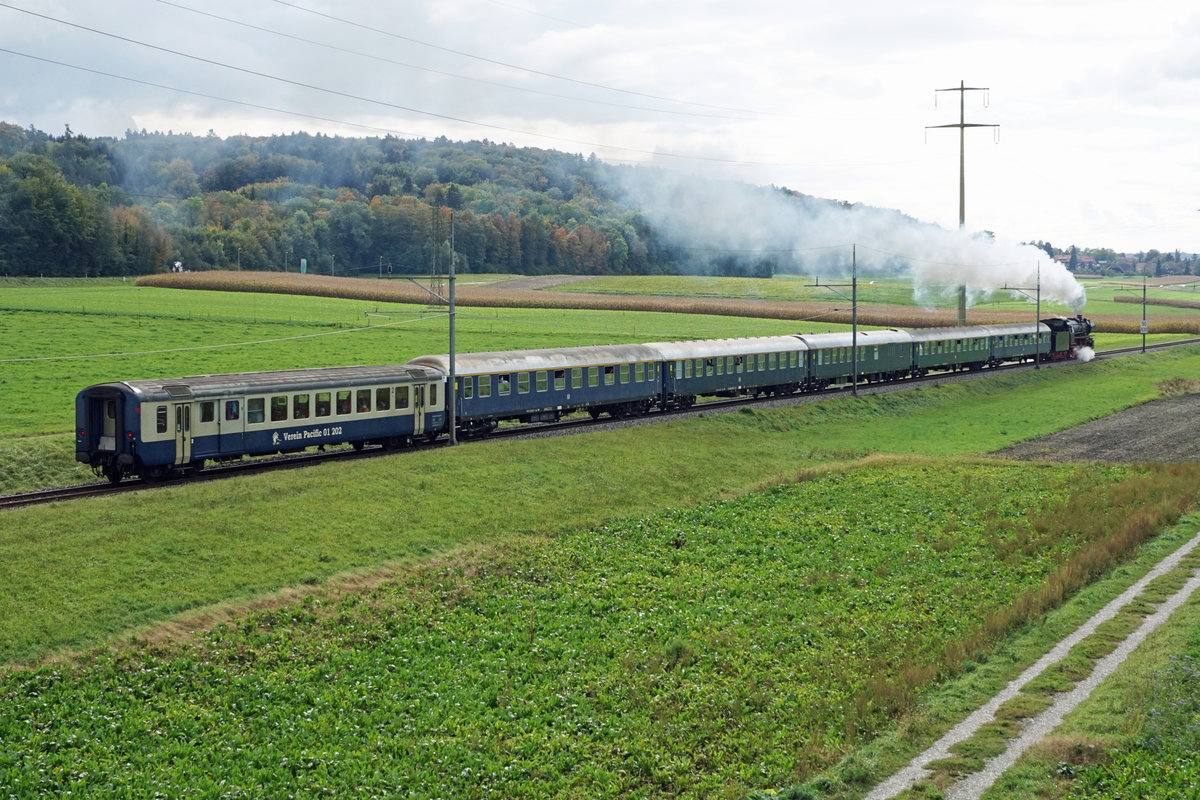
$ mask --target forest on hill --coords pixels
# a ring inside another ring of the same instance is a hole
[[[67,130],[60,137],[0,121],[0,274],[33,276],[138,275],[180,269],[300,270],[336,275],[421,274],[446,270],[453,251],[457,271],[531,274],[651,274],[681,272],[767,276],[786,264],[787,253],[747,257],[695,252],[664,236],[619,190],[623,173],[645,168],[609,165],[590,157],[482,141],[407,140],[394,137],[352,138],[302,133],[265,137],[204,135],[128,131],[123,138],[89,138]],[[838,205],[783,190],[762,189],[798,204],[826,207]]]

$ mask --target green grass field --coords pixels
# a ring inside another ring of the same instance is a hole
[[[1040,466],[1031,482],[1027,465],[899,462],[816,478],[734,500],[618,522],[519,546],[473,552],[417,570],[404,580],[334,602],[310,600],[217,627],[178,649],[99,656],[76,668],[12,676],[0,686],[7,700],[0,716],[8,751],[22,753],[7,785],[22,797],[119,792],[138,795],[248,791],[276,797],[285,793],[499,797],[735,796],[795,780],[889,723],[903,669],[937,664],[946,641],[968,636],[990,612],[1039,584],[1087,532],[1045,538],[1034,534],[1039,514],[1053,515],[1066,503],[1079,474],[1075,466]],[[1091,474],[1098,498],[1138,471],[1111,467]]]
[[[1155,398],[1163,381],[1200,374],[1200,348],[871,397],[832,399],[796,408],[752,411],[552,440],[494,442],[8,512],[0,516],[0,663],[28,663],[71,648],[104,648],[63,662],[0,674],[0,782],[18,797],[177,795],[282,797],[298,793],[488,797],[737,797],[795,783],[851,753],[826,786],[849,798],[897,756],[854,749],[875,739],[904,752],[946,719],[894,739],[912,713],[942,714],[964,696],[949,682],[950,699],[936,700],[935,678],[1002,683],[1036,648],[1000,658],[1009,625],[1023,637],[1046,628],[1002,616],[1018,596],[1055,587],[1059,570],[1128,519],[1171,521],[1171,502],[1200,485],[1200,475],[1145,467],[1037,466],[979,459],[980,454]],[[193,292],[153,295],[130,317],[120,310],[140,293],[120,285],[105,302],[66,285],[37,303],[18,286],[0,292],[0,312],[42,338],[24,349],[59,356],[109,350],[138,329],[138,350],[279,330],[323,333],[354,328],[364,303],[296,298],[218,298],[214,313]],[[611,342],[677,338],[707,321],[685,315],[504,312],[478,318],[478,341],[593,343],[570,337],[613,335]],[[123,367],[246,362],[245,347],[115,357]],[[261,357],[286,364],[311,352],[334,360],[345,353],[325,341],[384,333],[374,330],[274,343]],[[0,448],[4,469],[27,462],[65,435],[11,439]],[[731,336],[786,330],[790,323],[714,318]],[[429,345],[411,353],[443,351],[444,320],[418,322]],[[1078,593],[1084,605],[1120,591],[1116,577]],[[114,322],[108,334],[78,327],[79,320]],[[80,358],[78,378],[106,361]],[[164,642],[163,631],[200,631]],[[296,322],[304,307],[320,322]]]

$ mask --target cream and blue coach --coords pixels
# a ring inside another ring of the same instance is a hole
[[[197,470],[208,460],[222,461],[335,444],[401,446],[418,437],[433,437],[445,427],[444,377],[437,370],[411,366],[375,366],[263,372],[107,383],[85,388],[76,399],[76,458],[115,483],[130,473],[152,481],[175,471]]]

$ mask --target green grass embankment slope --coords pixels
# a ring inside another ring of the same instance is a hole
[[[56,648],[117,640],[183,610],[242,603],[291,586],[315,597],[232,618],[180,645],[99,652],[75,663],[7,674],[0,683],[0,773],[20,796],[180,793],[341,794],[500,797],[735,796],[800,780],[886,724],[920,686],[1009,625],[997,612],[1061,593],[1064,564],[1093,545],[1102,549],[1130,523],[1148,530],[1179,513],[1174,503],[1199,481],[1185,470],[992,462],[970,457],[1151,398],[1159,381],[1200,372],[1195,350],[977,382],[549,440],[494,443],[8,513],[0,521],[4,660],[37,658]],[[321,582],[349,574],[365,582],[390,569],[389,581],[340,599]]]
[[[938,388],[815,403],[796,408],[749,412],[600,434],[512,443],[475,443],[460,448],[199,485],[189,485],[87,502],[18,510],[0,516],[0,564],[10,590],[0,601],[0,613],[9,622],[0,633],[0,660],[35,658],[54,648],[88,644],[191,608],[243,598],[350,571],[368,570],[472,544],[501,542],[513,536],[556,533],[669,507],[701,503],[789,480],[808,466],[875,453],[965,454],[986,452],[1075,424],[1153,397],[1157,381],[1200,371],[1200,356],[1193,350],[1068,370],[1053,370]]]

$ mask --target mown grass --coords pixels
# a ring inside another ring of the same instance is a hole
[[[912,665],[924,666],[924,682],[941,670],[945,638],[967,638],[990,614],[1043,582],[1088,536],[1087,520],[1053,540],[1035,536],[1040,518],[1060,513],[1079,477],[1073,465],[1029,465],[901,460],[880,462],[731,500],[463,554],[336,602],[313,598],[224,624],[180,646],[94,655],[78,664],[10,674],[0,684],[10,790],[22,796],[242,792],[265,796],[328,793],[473,797],[734,797],[804,776],[885,726],[917,686],[902,686]],[[1143,503],[1120,488],[1143,472],[1134,466],[1091,470],[1096,495]],[[985,535],[1006,519],[1040,541],[1014,560]]]
[[[916,460],[824,468],[823,463],[881,451],[950,454],[989,450],[1153,397],[1165,380],[1197,374],[1198,355],[1186,352],[1025,376],[1000,388],[1007,401],[991,400],[995,385],[964,392],[958,387],[744,414],[557,442],[494,443],[202,487],[17,512],[0,517],[0,577],[15,595],[5,602],[4,659],[37,659],[53,648],[124,639],[132,625],[151,624],[193,608],[193,624],[206,629],[232,602],[231,622],[180,646],[132,648],[4,678],[0,774],[31,794],[227,792],[246,785],[260,796],[353,787],[384,796],[430,785],[459,796],[735,796],[799,779],[887,725],[932,677],[944,671],[980,672],[992,641],[1020,618],[988,626],[993,615],[946,621],[943,605],[905,602],[905,558],[885,548],[915,546],[930,569],[959,572],[925,576],[931,591],[988,588],[982,602],[1003,610],[1022,604],[996,599],[1027,580],[1024,596],[1066,597],[1050,566],[1081,550],[1072,533],[1057,543],[1048,536],[1064,520],[1086,524],[1065,500],[1082,480],[1075,468]],[[842,787],[860,787],[888,761],[866,753],[841,766]],[[264,614],[237,614],[238,604],[291,586],[316,597],[297,603],[267,600]],[[1121,467],[1087,473],[1088,486],[1135,486],[1141,469]],[[796,632],[807,610],[822,611],[829,640],[801,641]],[[693,507],[793,479],[802,468],[804,483],[705,508]],[[817,664],[839,663],[822,692],[809,686],[822,671],[802,668],[812,653]],[[1005,527],[1008,496],[1028,515],[1029,530]],[[388,579],[376,592],[338,597],[333,585],[356,587]],[[983,547],[996,562],[993,573],[970,580]],[[901,500],[932,512],[898,520],[890,513]],[[858,619],[900,626],[858,631]],[[215,775],[233,776],[234,787],[205,783]],[[1097,503],[1098,514],[1135,519]],[[899,638],[919,657],[900,658]],[[811,733],[796,739],[797,719]]]
[[[85,386],[114,380],[324,366],[403,363],[416,356],[447,351],[447,324],[444,314],[428,316],[419,307],[326,298],[215,292],[186,292],[109,283],[94,287],[17,288],[0,291],[0,319],[7,334],[0,342],[0,437],[70,431],[74,423],[74,395]],[[793,330],[791,323],[775,320],[604,311],[579,311],[566,318],[560,313],[535,309],[473,309],[458,312],[456,328],[458,352],[787,333]]]
[[[803,468],[879,452],[950,455],[994,450],[1023,438],[1039,436],[1153,397],[1156,383],[1167,376],[1200,371],[1200,354],[1172,351],[1121,365],[1100,362],[1079,370],[1047,370],[999,379],[1002,383],[979,382],[721,416],[555,440],[474,443],[462,447],[208,484],[166,488],[152,493],[15,511],[0,515],[0,577],[11,590],[1,599],[0,660],[36,658],[50,649],[98,641],[135,625],[149,624],[187,609],[241,598],[303,582],[447,551],[472,542],[496,542],[521,533],[548,533],[595,525],[614,518],[736,495],[789,479]]]

